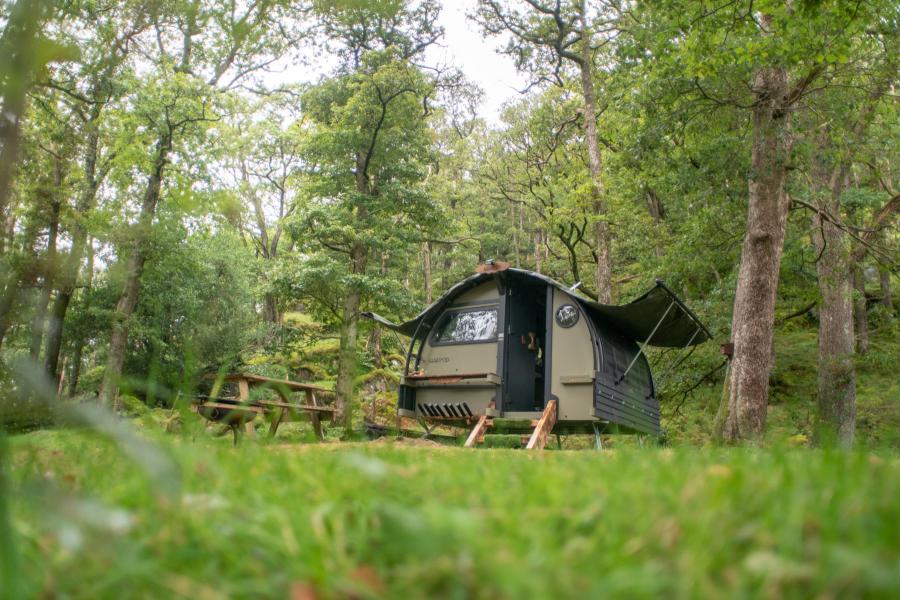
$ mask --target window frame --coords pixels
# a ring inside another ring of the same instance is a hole
[[[437,325],[433,328],[428,337],[430,347],[451,346],[493,343],[499,342],[500,326],[500,316],[499,303],[494,303],[477,306],[471,306],[456,308],[450,308],[446,309],[437,322]],[[484,311],[493,311],[496,316],[496,326],[494,335],[490,338],[477,340],[451,341],[439,341],[438,336],[442,328],[451,317],[455,314],[460,314],[468,312],[482,312]]]

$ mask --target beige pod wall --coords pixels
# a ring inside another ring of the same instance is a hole
[[[475,343],[432,346],[430,333],[423,349],[419,368],[429,375],[445,375],[483,373],[496,373],[498,342]],[[495,386],[461,386],[452,386],[417,387],[416,397],[417,402],[432,403],[450,403],[467,402],[471,408],[483,411],[495,394]],[[500,298],[495,284],[491,281],[469,290],[457,298],[447,309],[463,308],[467,309],[482,306],[498,306]],[[502,327],[497,334],[502,336]]]
[[[553,289],[552,333],[550,354],[551,360],[551,394],[559,398],[559,419],[571,421],[593,420],[593,384],[595,375],[594,368],[593,346],[585,312],[577,301],[558,289]],[[579,320],[573,327],[565,328],[558,324],[555,317],[557,310],[565,304],[572,304],[579,312]]]

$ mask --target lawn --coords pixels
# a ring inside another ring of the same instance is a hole
[[[26,597],[121,598],[280,598],[457,597],[461,598],[640,597],[897,597],[900,592],[900,458],[895,452],[836,453],[806,449],[623,448],[603,451],[464,450],[411,442],[272,444],[261,438],[231,448],[227,439],[147,432],[108,439],[86,430],[56,430],[14,436],[6,442],[7,485],[11,487],[14,553],[1,539],[7,590],[18,584]]]

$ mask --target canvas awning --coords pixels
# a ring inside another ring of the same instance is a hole
[[[664,283],[657,279],[656,285],[640,297],[625,305],[607,305],[581,299],[582,304],[587,306],[593,318],[612,324],[619,331],[628,337],[651,346],[664,347],[680,347],[702,343],[712,337],[704,325]]]

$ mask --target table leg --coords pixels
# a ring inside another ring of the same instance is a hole
[[[278,428],[284,417],[286,412],[286,408],[280,408],[277,412],[273,419],[271,424],[269,433],[270,437],[274,437],[276,434]]]
[[[310,419],[313,429],[320,441],[324,441],[325,438],[320,419],[317,411],[310,411]]]
[[[245,379],[240,379],[237,381],[239,389],[239,398],[242,404],[248,404],[250,399],[249,381]],[[255,431],[254,424],[250,421],[244,422],[244,429],[248,436],[255,437]]]
[[[237,381],[239,389],[239,398],[243,404],[248,402],[250,397],[249,382],[245,379],[240,379]]]

